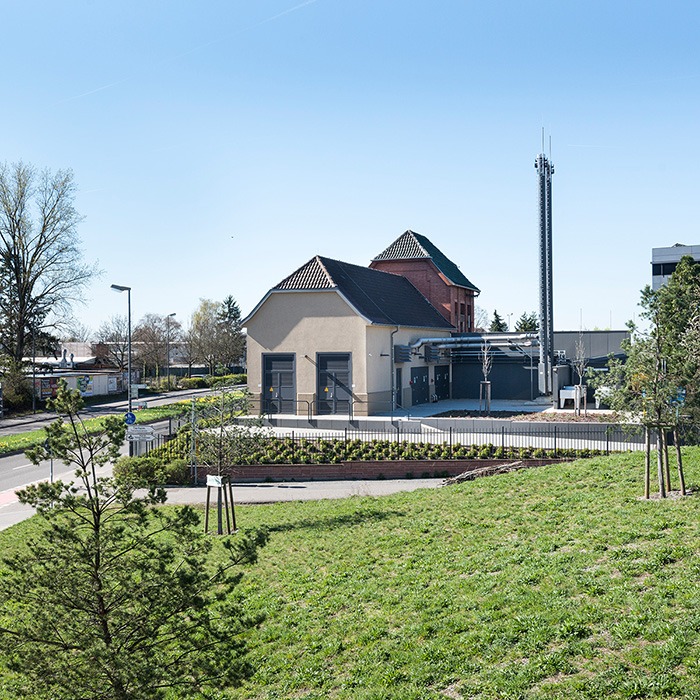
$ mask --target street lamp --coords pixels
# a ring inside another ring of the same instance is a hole
[[[166,315],[167,337],[167,390],[170,391],[170,327],[170,319],[176,315],[175,311],[173,313]]]
[[[128,369],[128,382],[127,386],[128,398],[128,411],[132,413],[132,392],[131,388],[132,380],[131,368],[132,352],[131,327],[131,287],[112,284],[111,289],[119,293],[126,291],[128,294]]]

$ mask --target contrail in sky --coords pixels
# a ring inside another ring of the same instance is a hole
[[[257,28],[305,7],[319,1],[317,0],[306,0],[306,1],[296,5],[286,10],[250,26],[217,39],[205,43],[187,50],[181,53],[160,61],[161,65],[169,61],[175,60],[182,57],[220,43],[247,31]],[[79,99],[102,91],[131,80],[135,76],[131,76],[104,85],[102,86],[60,101],[59,104]]]

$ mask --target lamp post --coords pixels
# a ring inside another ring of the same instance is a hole
[[[128,398],[128,411],[132,413],[132,392],[131,388],[132,380],[131,368],[132,352],[131,327],[131,287],[112,284],[110,288],[119,293],[126,291],[128,295],[128,357],[127,364],[128,382],[127,386]]]
[[[32,410],[33,414],[36,414],[36,341],[35,343],[36,335],[36,322],[34,322],[32,329]]]
[[[167,390],[170,391],[170,327],[170,319],[176,315],[175,311],[173,313],[166,315],[167,339]]]

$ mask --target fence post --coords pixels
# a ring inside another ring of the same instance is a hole
[[[292,443],[292,463],[296,465],[296,460],[297,448],[295,440],[295,432],[293,429],[291,437]]]
[[[453,455],[453,428],[454,427],[450,426],[449,431],[449,453],[451,459]]]
[[[609,440],[610,442],[610,435],[608,431],[606,429],[606,455],[609,455],[610,453]]]
[[[556,457],[557,447],[557,427],[555,423],[554,428],[554,453]]]
[[[503,424],[501,427],[501,449],[504,454],[505,454],[505,427]]]
[[[345,461],[347,461],[348,453],[348,442],[347,426],[344,430],[344,457]]]

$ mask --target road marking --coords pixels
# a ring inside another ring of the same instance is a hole
[[[25,468],[35,466],[32,464],[24,464],[26,465],[22,465],[12,468],[12,470],[16,470],[23,469]]]
[[[17,502],[17,498],[14,490],[11,490],[0,494],[0,508],[13,503]]]

